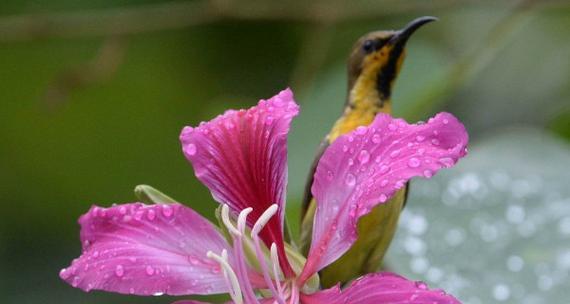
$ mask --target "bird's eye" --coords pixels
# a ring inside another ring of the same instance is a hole
[[[364,51],[368,53],[372,51],[373,51],[375,42],[371,40],[366,40],[363,44],[362,48],[363,48]]]

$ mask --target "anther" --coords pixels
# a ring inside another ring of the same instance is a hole
[[[227,204],[223,204],[222,207],[222,211],[221,215],[222,217],[222,221],[227,228],[229,232],[239,237],[241,234],[231,222],[229,214],[229,207]],[[241,212],[240,215],[241,217]]]

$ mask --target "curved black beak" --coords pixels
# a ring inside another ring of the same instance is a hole
[[[439,18],[428,16],[423,16],[425,17],[420,17],[414,20],[409,23],[402,29],[396,32],[390,40],[389,43],[393,45],[404,46],[411,35],[417,30],[424,25],[433,21],[437,21]]]

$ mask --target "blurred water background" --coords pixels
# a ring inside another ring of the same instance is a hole
[[[57,273],[80,253],[78,217],[91,206],[134,201],[133,189],[136,184],[151,184],[211,218],[215,204],[206,188],[197,181],[182,154],[177,137],[182,127],[207,120],[228,108],[248,107],[290,85],[303,109],[290,134],[288,207],[291,223],[295,222],[307,170],[319,142],[341,111],[346,93],[345,59],[353,42],[366,31],[400,28],[415,17],[432,14],[441,20],[422,28],[408,43],[408,57],[396,86],[394,100],[395,115],[411,121],[423,120],[442,110],[453,112],[466,124],[471,136],[470,155],[456,167],[428,180],[413,181],[410,201],[401,219],[395,242],[388,254],[388,267],[413,279],[427,281],[431,286],[445,288],[466,303],[566,303],[570,279],[570,1],[306,1],[214,0],[210,1],[112,0],[2,0],[0,10],[0,303],[171,303],[171,297],[146,298],[94,292],[86,294],[63,283]]]

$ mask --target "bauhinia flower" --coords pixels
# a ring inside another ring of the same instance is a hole
[[[221,204],[221,230],[191,209],[178,203],[157,204],[130,203],[105,208],[94,206],[79,219],[83,254],[60,272],[60,277],[73,286],[86,290],[99,290],[138,295],[202,295],[228,293],[232,303],[303,303],[307,304],[326,303],[459,303],[456,299],[440,290],[430,290],[424,283],[411,281],[391,273],[375,273],[359,278],[343,289],[339,286],[318,291],[318,271],[342,256],[357,239],[357,221],[376,205],[385,202],[413,176],[431,178],[439,169],[453,166],[466,152],[468,137],[463,125],[452,114],[440,113],[426,123],[413,125],[380,113],[370,126],[357,128],[354,132],[340,137],[325,151],[316,171],[312,192],[317,202],[311,248],[306,260],[284,241],[285,192],[287,180],[287,136],[292,119],[300,110],[288,89],[248,110],[229,111],[195,128],[185,127],[180,136],[184,153],[193,166],[197,177],[209,188],[215,200]],[[190,299],[178,303],[199,303]]]

